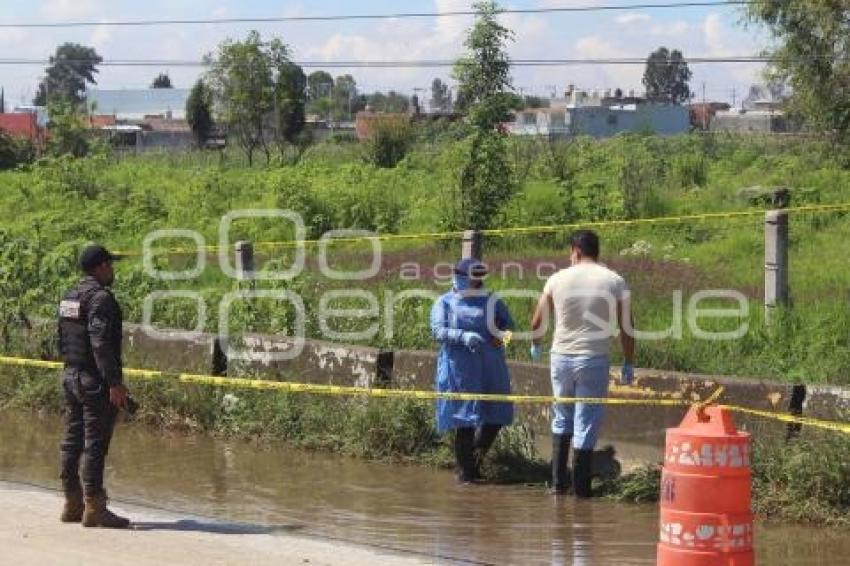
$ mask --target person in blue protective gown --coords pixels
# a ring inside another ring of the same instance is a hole
[[[505,359],[504,338],[505,332],[513,328],[513,321],[502,299],[484,289],[483,280],[487,273],[486,266],[476,259],[463,259],[455,266],[452,290],[437,299],[431,310],[431,327],[433,338],[440,343],[435,382],[437,392],[511,394],[510,374]],[[454,445],[459,481],[465,483],[472,482],[480,476],[480,464],[503,426],[511,424],[513,420],[513,404],[506,402],[438,399],[436,410],[437,427],[439,432],[455,431]]]

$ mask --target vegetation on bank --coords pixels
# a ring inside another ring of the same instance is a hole
[[[465,126],[433,125],[416,129],[410,150],[393,169],[372,166],[358,143],[329,141],[309,147],[298,164],[251,168],[234,153],[221,160],[203,153],[44,159],[28,168],[0,173],[0,209],[7,213],[0,235],[0,314],[4,320],[19,320],[23,315],[51,317],[61,291],[76,280],[75,255],[91,239],[121,250],[141,250],[145,236],[158,229],[182,228],[197,231],[208,245],[217,245],[221,215],[243,208],[283,208],[303,215],[309,239],[339,227],[403,234],[440,231],[451,225],[458,170],[469,150]],[[681,338],[642,342],[637,364],[652,368],[844,384],[850,379],[850,320],[845,314],[850,228],[846,213],[794,214],[791,220],[791,285],[794,307],[770,333],[763,322],[763,230],[760,216],[637,227],[600,227],[604,261],[624,274],[633,289],[638,329],[667,330],[686,310],[696,291],[729,288],[745,295],[749,314],[741,320],[700,320],[700,327],[729,331],[745,321],[750,329],[742,339],[718,342],[697,339],[683,317]],[[579,139],[568,142],[508,139],[506,149],[518,189],[498,213],[498,226],[544,225],[764,208],[764,204],[742,187],[786,185],[792,188],[792,205],[844,202],[850,171],[845,152],[812,140],[693,135],[670,138],[623,136],[603,141]],[[448,281],[435,279],[436,264],[456,261],[460,246],[457,242],[428,239],[384,243],[379,274],[355,285],[374,294],[382,314],[393,300],[392,317],[333,319],[328,323],[337,333],[376,328],[368,337],[341,341],[387,348],[429,349],[432,345],[427,326],[429,302],[426,298],[394,300],[400,292],[418,289],[442,293]],[[565,266],[567,229],[554,233],[489,237],[484,252],[493,272],[487,283],[492,290],[540,290],[548,265]],[[199,290],[208,308],[207,330],[217,330],[220,298],[240,285],[224,275],[213,252],[199,278],[188,281],[160,281],[146,274],[140,256],[120,263],[116,291],[129,320],[141,321],[144,299],[154,290]],[[305,301],[308,337],[325,337],[318,314],[325,291],[351,289],[351,282],[333,281],[319,272],[317,246],[308,247],[305,272],[289,281],[257,282],[257,287],[295,292]],[[293,333],[295,317],[286,305],[262,299],[234,307],[229,327],[276,333]],[[230,240],[285,241],[294,237],[290,223],[269,219],[234,222]],[[159,327],[192,328],[196,324],[193,300],[157,300],[153,320]],[[332,268],[362,270],[371,264],[371,243],[329,246],[328,257]],[[287,268],[293,260],[291,249],[257,248],[258,267]],[[153,261],[159,269],[181,270],[194,266],[194,255],[158,256]],[[512,297],[507,301],[521,329],[527,323],[534,301]],[[526,359],[528,345],[517,341],[508,348],[511,358]],[[155,246],[192,246],[186,239],[163,238]],[[338,300],[333,308],[364,308],[364,302]],[[403,270],[413,262],[421,266],[412,279]]]

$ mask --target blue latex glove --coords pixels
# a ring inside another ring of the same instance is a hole
[[[632,363],[625,362],[622,367],[621,370],[620,385],[631,385],[634,379],[634,369]]]
[[[532,344],[530,351],[530,356],[531,354],[532,361],[537,362],[541,360],[543,354],[543,350],[541,345],[537,344]]]
[[[464,332],[461,339],[463,344],[471,351],[474,352],[484,343],[484,339],[480,334],[473,332]]]

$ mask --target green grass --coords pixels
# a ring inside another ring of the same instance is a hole
[[[290,208],[304,215],[311,238],[338,227],[405,233],[441,231],[445,225],[450,189],[458,180],[458,143],[446,132],[426,138],[394,169],[379,169],[365,163],[357,144],[328,142],[310,148],[298,165],[247,168],[238,153],[230,151],[223,159],[203,153],[46,160],[23,170],[0,172],[0,209],[5,215],[0,236],[0,319],[29,315],[51,316],[60,293],[77,278],[72,258],[86,240],[97,240],[119,249],[139,250],[150,230],[180,228],[198,231],[209,245],[217,244],[220,215],[239,208]],[[850,220],[847,213],[792,216],[790,257],[793,308],[779,329],[768,333],[763,320],[763,229],[759,218],[686,223],[681,225],[601,228],[604,260],[623,273],[632,287],[638,328],[665,329],[673,322],[673,292],[682,290],[685,308],[694,292],[705,288],[739,290],[748,297],[750,332],[742,340],[720,343],[697,340],[686,324],[682,339],[641,344],[638,360],[640,366],[707,373],[749,375],[816,383],[849,384],[850,347],[846,309],[850,279],[845,260],[850,254]],[[739,188],[754,185],[789,184],[794,192],[793,205],[850,201],[848,159],[842,151],[811,140],[696,135],[667,138],[625,136],[603,141],[582,140],[553,148],[526,140],[512,140],[510,154],[521,190],[503,210],[499,226],[525,226],[649,216],[757,209],[737,196]],[[206,329],[215,331],[220,297],[240,286],[220,272],[214,255],[197,281],[161,282],[146,275],[138,257],[120,265],[116,290],[129,320],[140,320],[144,298],[152,291],[172,289],[201,290],[210,314]],[[526,268],[526,277],[492,275],[487,284],[493,289],[540,289],[544,283],[532,275],[538,262],[553,260],[565,265],[566,233],[494,237],[486,241],[485,260],[516,261]],[[419,282],[401,281],[397,270],[403,262],[454,262],[460,243],[428,240],[384,244],[385,255],[380,276],[354,285],[375,293],[384,313],[385,293],[417,288],[442,291],[427,268]],[[429,304],[421,299],[400,305],[392,338],[381,320],[377,335],[360,343],[378,347],[423,349],[432,347],[427,326]],[[262,288],[285,289],[302,295],[308,310],[307,335],[321,337],[317,314],[323,292],[351,287],[318,274],[316,248],[308,248],[306,273],[290,281],[257,284]],[[261,300],[235,311],[230,326],[268,332],[292,332],[292,314],[276,303]],[[289,223],[265,219],[235,222],[231,240],[278,241],[293,237]],[[161,326],[194,327],[194,314],[188,301],[159,302],[154,317]],[[335,245],[330,254],[333,267],[362,268],[369,264],[369,245]],[[258,250],[258,266],[289,266],[292,252]],[[513,298],[508,303],[521,329],[528,325],[533,303]],[[181,269],[192,266],[194,257],[158,257],[157,266]],[[337,320],[338,330],[364,329],[375,321]],[[526,359],[527,344],[515,343],[510,350],[511,358]],[[165,239],[158,244],[185,246],[191,242]]]

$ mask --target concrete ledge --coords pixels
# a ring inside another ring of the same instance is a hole
[[[199,373],[206,374],[211,373],[214,338],[209,334],[202,334],[190,340],[173,333],[163,332],[161,338],[153,337],[144,331],[142,325],[124,324],[124,357],[125,366],[172,372]]]
[[[377,383],[379,374],[378,365],[380,353],[379,349],[345,345],[329,342],[309,340],[303,342],[298,353],[299,344],[291,338],[256,334],[246,334],[239,339],[238,344],[233,344],[231,348],[234,352],[241,351],[245,353],[245,360],[231,360],[228,370],[229,375],[250,375],[281,381],[285,380],[302,381],[308,383],[370,387]]]

